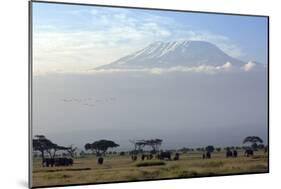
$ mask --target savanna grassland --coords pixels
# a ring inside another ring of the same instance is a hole
[[[74,159],[74,163],[73,166],[65,167],[42,167],[41,163],[41,159],[37,158],[33,159],[33,187],[44,186],[77,184],[90,183],[96,183],[128,181],[147,180],[171,178],[184,178],[219,175],[225,175],[241,173],[259,173],[268,172],[268,155],[261,151],[255,152],[254,157],[245,157],[243,151],[239,151],[238,158],[226,158],[224,150],[221,152],[214,152],[211,159],[202,159],[202,153],[198,152],[190,152],[185,154],[181,154],[179,161],[170,160],[146,160],[142,161],[138,156],[138,161],[132,161],[129,155],[119,156],[121,155],[107,155],[104,159],[103,165],[98,165],[96,157],[91,155]]]

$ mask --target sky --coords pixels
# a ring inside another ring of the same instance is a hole
[[[202,40],[212,42],[228,54],[245,62],[252,61],[256,61],[267,65],[267,17],[236,16],[230,15],[207,14],[184,12],[179,12],[148,10],[85,6],[57,4],[53,4],[34,2],[33,7],[34,63],[34,73],[46,73],[60,71],[88,70],[106,64],[108,64],[120,58],[143,48],[153,42],[158,41],[191,40]]]
[[[84,144],[102,139],[113,140],[121,146],[117,150],[128,150],[133,148],[129,140],[163,138],[163,149],[187,147],[201,147],[209,145],[222,146],[232,145],[241,146],[243,139],[247,136],[258,136],[267,142],[268,132],[268,113],[267,36],[267,19],[263,17],[254,17],[160,11],[52,4],[33,2],[33,129],[33,135],[42,134],[57,144],[66,146],[73,145],[83,149]],[[87,72],[96,67],[110,63],[120,58],[143,48],[156,41],[173,41],[175,40],[202,40],[210,42],[216,45],[226,53],[245,62],[243,69],[237,69],[229,62],[219,66],[200,65],[196,67],[178,67],[135,70],[103,71]],[[252,61],[257,61],[263,64],[258,66]]]

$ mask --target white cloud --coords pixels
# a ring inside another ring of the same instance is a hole
[[[151,68],[125,69],[119,69],[115,68],[111,69],[101,69],[95,70],[97,69],[86,70],[82,70],[68,71],[61,69],[54,70],[54,73],[61,74],[100,74],[121,73],[143,73],[148,74],[159,75],[173,73],[200,73],[213,74],[220,73],[228,71],[231,71],[233,67],[228,61],[227,63],[221,66],[215,66],[203,65],[190,67],[186,66],[178,66],[167,68],[161,68],[157,67]],[[41,75],[48,74],[48,72],[46,73],[42,72],[37,75]]]
[[[251,71],[256,65],[256,63],[249,61],[251,62],[249,62],[242,67],[243,70],[247,72],[247,71]]]
[[[226,70],[230,70],[232,68],[232,64],[229,62],[226,63],[220,67]]]
[[[103,69],[79,69],[77,66],[77,69],[70,69],[68,70],[63,68],[55,69],[44,71],[41,70],[34,73],[34,75],[38,75],[59,74],[75,74],[73,75],[80,74],[84,75],[107,74],[117,73],[139,76],[145,76],[142,74],[157,75],[161,75],[177,73],[194,73],[209,74],[213,75],[214,74],[227,73],[250,72],[251,72],[256,65],[256,63],[250,62],[241,67],[234,66],[234,65],[229,62],[226,62],[226,63],[220,66],[201,65],[197,66],[187,67],[189,66],[178,66],[166,68],[155,67],[153,68],[130,68],[124,69],[126,68],[119,69],[121,68]],[[268,69],[265,67],[261,67],[259,67],[264,69],[262,70]]]

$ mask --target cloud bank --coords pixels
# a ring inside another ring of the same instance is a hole
[[[256,63],[250,61],[241,67],[234,66],[232,63],[228,62],[220,66],[201,65],[197,66],[190,67],[184,66],[178,66],[167,68],[161,68],[157,67],[153,68],[148,68],[126,69],[115,69],[117,68],[109,69],[101,69],[79,70],[73,71],[57,70],[53,70],[50,72],[37,72],[33,75],[37,75],[60,74],[81,74],[86,75],[109,74],[117,73],[124,74],[142,74],[159,75],[177,73],[195,73],[212,74],[229,73],[240,72],[244,72],[265,71],[266,67],[260,64]]]

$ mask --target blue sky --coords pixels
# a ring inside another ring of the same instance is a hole
[[[155,41],[192,40],[205,40],[214,43],[228,54],[237,58],[247,61],[252,60],[267,64],[267,17],[256,17],[210,14],[203,14],[183,12],[157,11],[151,10],[129,9],[101,7],[40,3],[33,3],[34,33],[34,58],[39,63],[37,68],[44,67],[44,69],[65,69],[66,64],[71,69],[85,69],[109,63],[123,56],[138,50]],[[76,62],[80,62],[79,66]]]

